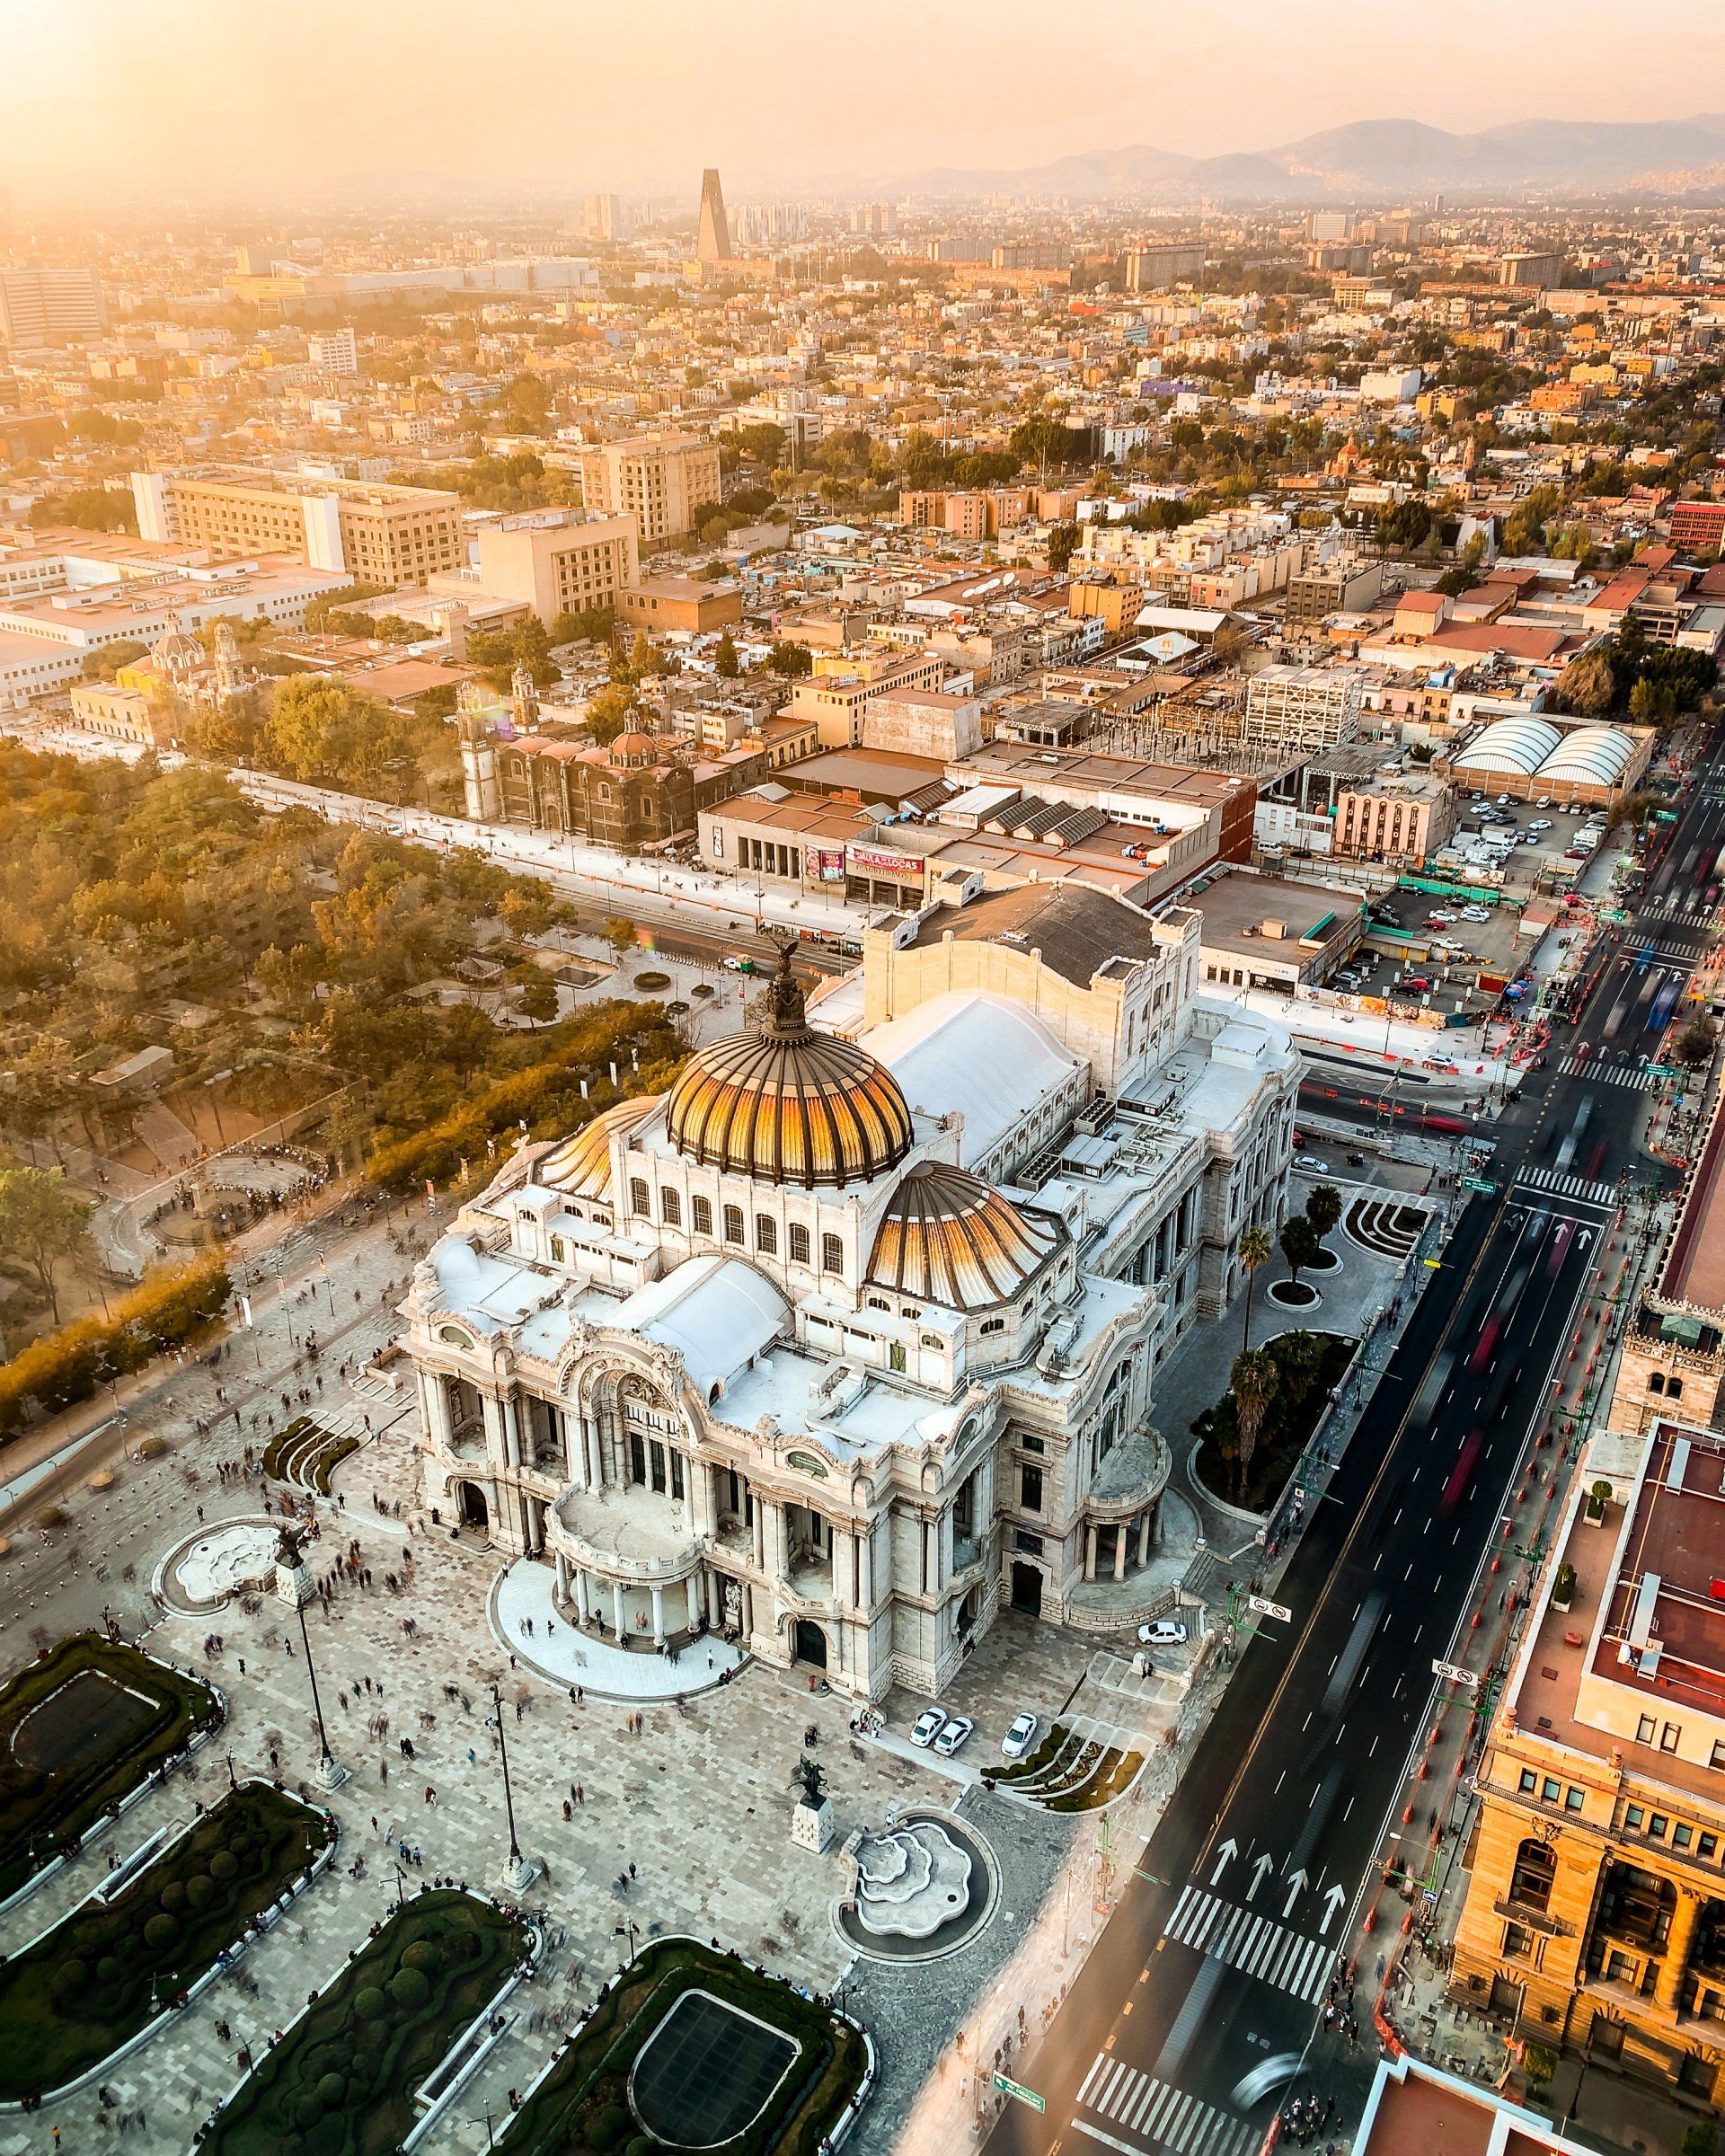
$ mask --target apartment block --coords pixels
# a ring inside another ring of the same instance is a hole
[[[648,549],[683,536],[694,528],[696,512],[721,500],[721,464],[717,446],[697,436],[684,434],[649,434],[588,447],[581,452],[579,468],[586,508],[606,516],[629,515],[634,518],[641,544]]]
[[[0,344],[24,347],[42,347],[99,336],[108,327],[108,311],[103,287],[93,270],[67,269],[0,269]]]
[[[465,549],[460,499],[454,492],[284,473],[241,471],[203,473],[134,473],[131,482],[141,537],[204,550],[218,561],[273,553],[296,554],[314,568],[345,570],[352,579],[388,587],[423,587],[430,575],[464,567]]]
[[[1725,2046],[1725,1619],[1718,1574],[1718,1522],[1725,1442],[1718,1432],[1661,1421],[1642,1439],[1606,1434],[1588,1447],[1494,1717],[1476,1779],[1480,1814],[1455,1946],[1454,1993],[1523,2039],[1577,2052],[1592,2066],[1707,2103],[1719,2102]]]
[[[628,515],[596,517],[568,509],[546,509],[514,515],[480,531],[477,585],[488,595],[529,606],[548,626],[561,612],[578,613],[618,606],[624,587],[635,583],[638,560],[635,524]]]

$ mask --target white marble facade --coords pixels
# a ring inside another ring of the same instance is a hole
[[[562,1613],[592,1633],[648,1649],[710,1627],[773,1664],[810,1663],[846,1692],[876,1699],[894,1682],[934,1693],[1004,1601],[1079,1622],[1099,1596],[1119,1619],[1155,1548],[1170,1455],[1152,1423],[1156,1358],[1200,1304],[1226,1294],[1230,1241],[1250,1220],[1280,1217],[1297,1062],[1281,1029],[1199,1001],[1191,919],[1154,923],[1110,899],[1119,915],[1114,984],[1095,1008],[1119,1008],[1121,967],[1157,973],[1172,1016],[1152,1054],[1117,1060],[1112,1097],[1093,1085],[1074,991],[1032,1002],[1024,973],[984,993],[943,992],[930,1025],[849,1025],[841,995],[809,1012],[787,970],[765,987],[743,1033],[699,1051],[666,1096],[619,1101],[564,1141],[525,1146],[418,1266],[402,1313],[419,1390],[426,1501],[439,1515],[553,1564]],[[986,1181],[969,1163],[983,1160],[1011,1181]]]

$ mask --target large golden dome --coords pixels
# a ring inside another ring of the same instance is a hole
[[[851,1041],[816,1032],[809,1024],[802,990],[791,975],[789,950],[742,1030],[698,1051],[686,1064],[668,1097],[667,1133],[680,1153],[699,1162],[779,1184],[836,1186],[868,1180],[898,1165],[915,1142],[910,1110],[891,1073]]]
[[[611,1195],[611,1142],[615,1133],[633,1127],[656,1107],[662,1095],[640,1095],[615,1103],[556,1144],[538,1162],[533,1179],[541,1185],[569,1196],[606,1201]]]
[[[953,1310],[985,1308],[1010,1298],[1033,1276],[1057,1245],[1060,1233],[1053,1222],[1034,1221],[969,1171],[953,1165],[933,1163],[916,1168],[902,1180],[879,1227],[866,1274],[871,1282]]]

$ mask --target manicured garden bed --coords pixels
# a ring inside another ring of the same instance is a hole
[[[1252,1512],[1267,1513],[1272,1510],[1320,1420],[1334,1388],[1349,1364],[1358,1343],[1353,1338],[1325,1332],[1287,1332],[1264,1344],[1278,1367],[1279,1384],[1265,1415],[1247,1471],[1236,1487],[1233,1470],[1237,1437],[1232,1391],[1192,1423],[1192,1431],[1201,1440],[1195,1463],[1199,1480],[1216,1498]],[[1296,1343],[1316,1342],[1315,1348],[1303,1351]]]
[[[122,1644],[93,1633],[70,1636],[13,1676],[0,1692],[0,1899],[11,1895],[62,1849],[76,1842],[111,1806],[117,1806],[157,1767],[223,1717],[221,1700],[209,1687]]]
[[[501,2156],[659,2156],[671,2146],[720,2148],[725,2156],[814,2156],[862,2088],[870,2062],[862,2034],[826,2007],[733,1957],[680,1938],[644,1948],[528,2095],[497,2145]]]
[[[201,1977],[335,1837],[329,1817],[263,1782],[251,1780],[229,1794],[150,1863],[109,1903],[93,1900],[82,1904],[22,1951],[0,1963],[0,2102],[12,2103],[66,2087],[128,2044],[152,2019],[152,1998],[164,2010]]]
[[[313,2001],[207,2125],[200,2148],[226,2156],[392,2156],[416,2122],[412,2096],[464,2031],[498,1993],[528,1948],[526,1924],[486,1902],[455,1890],[428,1890],[404,1904]]]

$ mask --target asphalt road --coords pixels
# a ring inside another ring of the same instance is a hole
[[[1512,1476],[1541,1417],[1621,1180],[1662,1182],[1667,1172],[1638,1152],[1635,1091],[1620,1063],[1590,1070],[1567,1047],[1496,1120],[1498,1195],[1474,1198],[1456,1224],[1436,1290],[1420,1299],[1349,1450],[1276,1593],[1291,1621],[1261,1620],[1102,1936],[1043,2041],[1013,2072],[1045,2100],[1045,2112],[1009,2102],[986,2143],[991,2156],[1116,2151],[1126,2156],[1250,2156],[1293,2087],[1335,2097],[1343,2123],[1358,2116],[1376,2051],[1312,2040],[1362,1895],[1390,1852],[1410,1759],[1429,1722],[1435,1658],[1446,1657],[1477,1575],[1491,1553]],[[1654,931],[1697,952],[1706,933],[1702,919],[1657,920],[1691,888],[1703,855],[1725,842],[1725,800],[1713,779],[1697,782],[1622,947],[1606,946],[1572,1030],[1578,1043],[1632,991],[1626,976]],[[1358,2008],[1369,2037],[1370,1969],[1363,1967]],[[1642,1025],[1633,1076],[1656,1035]],[[1430,1817],[1407,1829],[1423,1851]]]

